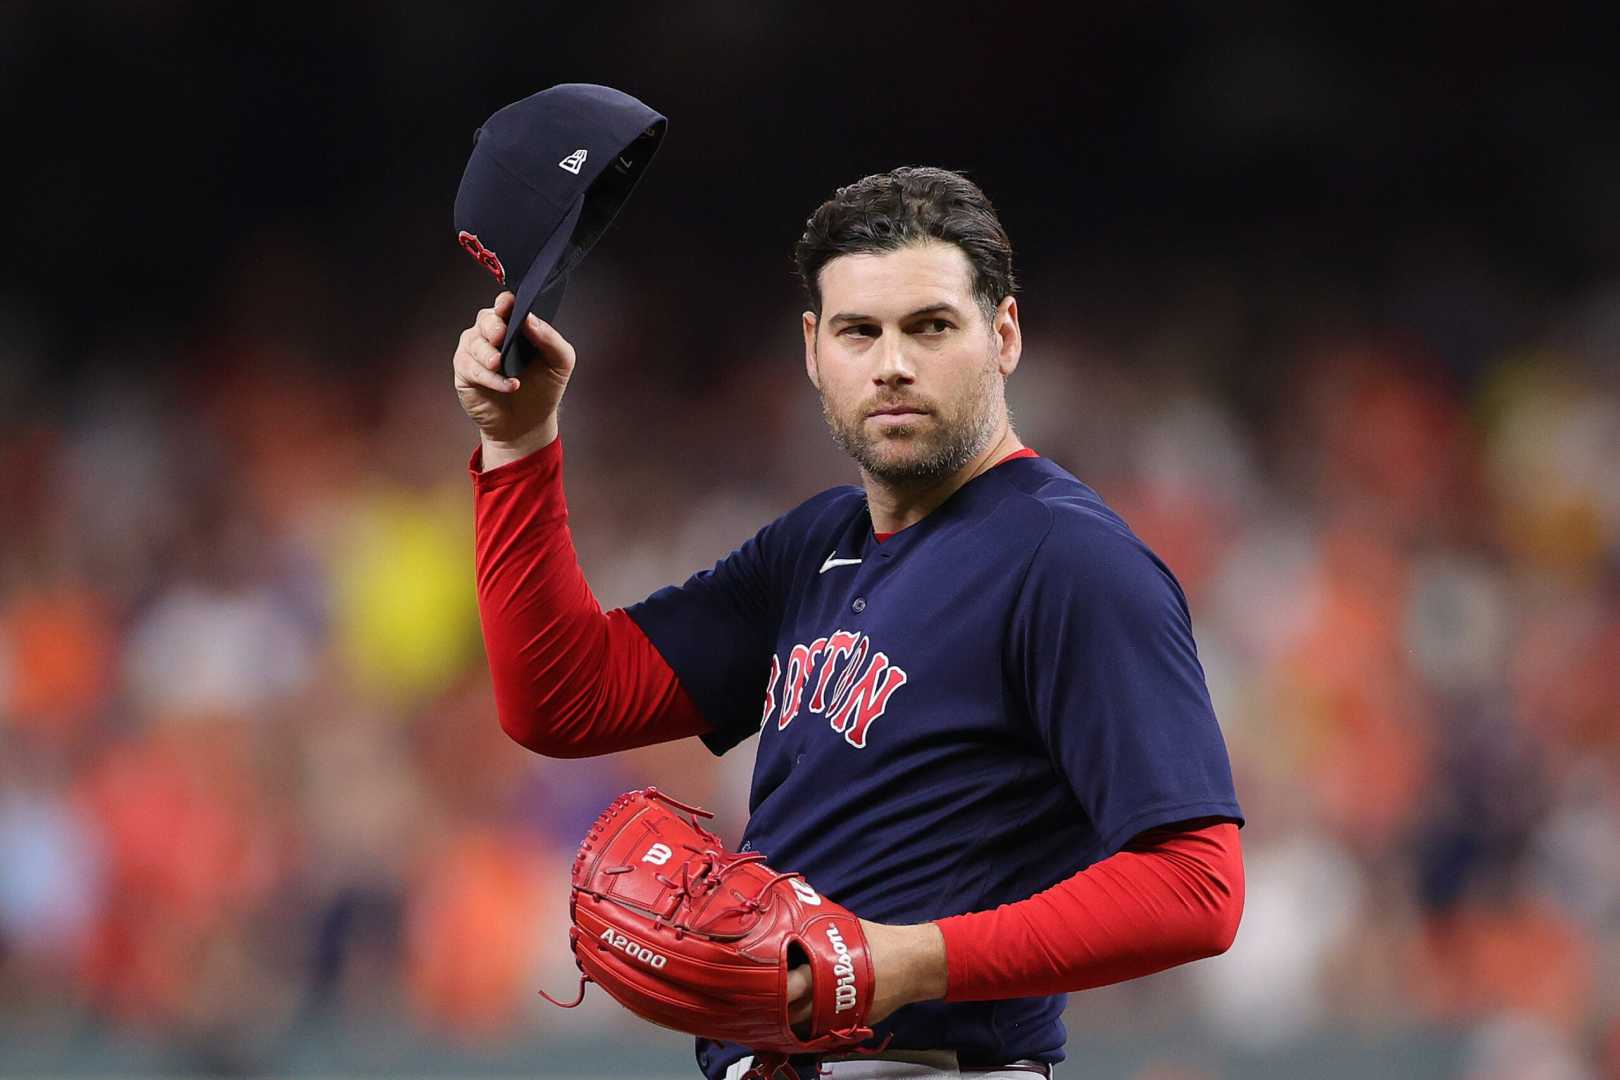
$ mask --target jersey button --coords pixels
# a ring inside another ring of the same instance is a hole
[[[854,613],[861,613],[866,609],[867,603],[864,597],[856,597],[853,601],[851,606]]]

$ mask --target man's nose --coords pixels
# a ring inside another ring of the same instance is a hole
[[[883,334],[878,341],[876,364],[873,377],[875,383],[891,386],[912,383],[915,379],[915,368],[906,352],[904,334],[890,332]]]

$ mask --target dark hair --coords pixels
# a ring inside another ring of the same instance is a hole
[[[793,254],[811,306],[819,317],[821,310],[820,271],[830,260],[845,254],[890,252],[913,243],[934,240],[954,244],[965,254],[972,270],[971,290],[988,319],[1004,297],[1015,293],[1011,243],[984,191],[960,173],[942,168],[908,166],[869,176],[841,188],[811,214]]]

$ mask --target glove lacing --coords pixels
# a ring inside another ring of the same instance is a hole
[[[741,1075],[738,1080],[771,1080],[784,1071],[788,1072],[787,1080],[794,1080],[795,1070],[791,1070],[790,1061],[792,1055],[778,1051],[770,1051],[756,1054],[750,1068]],[[892,1031],[878,1046],[870,1048],[853,1047],[844,1053],[866,1056],[880,1053],[888,1047],[893,1037]],[[851,1028],[844,1031],[835,1031],[830,1034],[848,1038],[857,1029]],[[822,1074],[821,1059],[827,1055],[823,1054],[814,1057],[818,1077]]]
[[[701,865],[694,875],[690,861],[682,864],[680,881],[660,873],[654,879],[672,891],[674,901],[667,913],[654,916],[654,926],[667,925],[675,931],[678,941],[689,929],[675,920],[686,903],[713,892],[732,868],[745,863],[764,862],[767,856],[763,852],[726,853],[723,839],[701,826],[697,818],[714,818],[711,812],[679,801],[651,786],[641,792],[688,813],[690,823],[711,847],[702,847],[686,842],[681,845],[701,858]],[[718,920],[734,912],[753,913],[767,909],[772,889],[778,882],[792,878],[805,879],[800,871],[776,872],[757,892],[768,897],[763,903],[756,896],[749,896],[728,885],[729,890],[739,903],[730,905],[715,916]],[[777,1051],[757,1053],[751,1068],[738,1080],[770,1080],[790,1068],[790,1054]],[[582,972],[576,998],[570,1003],[561,1002],[542,989],[538,993],[555,1006],[570,1009],[582,1004],[586,984],[595,981]],[[846,1053],[860,1055],[877,1054],[887,1048],[892,1038],[891,1033],[875,1048],[851,1047]],[[825,1034],[842,1039],[854,1039],[861,1028],[854,1026],[844,1029],[835,1029]],[[635,867],[625,865],[601,869],[604,874],[630,873]],[[628,793],[613,803],[612,810],[631,797]],[[606,943],[598,943],[598,949],[608,949]],[[821,1054],[815,1057],[819,1073]],[[594,899],[603,899],[599,894],[591,893]]]

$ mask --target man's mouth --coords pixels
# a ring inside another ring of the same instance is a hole
[[[902,417],[926,415],[927,410],[919,405],[902,404],[887,406],[869,412],[868,417],[890,416]]]

